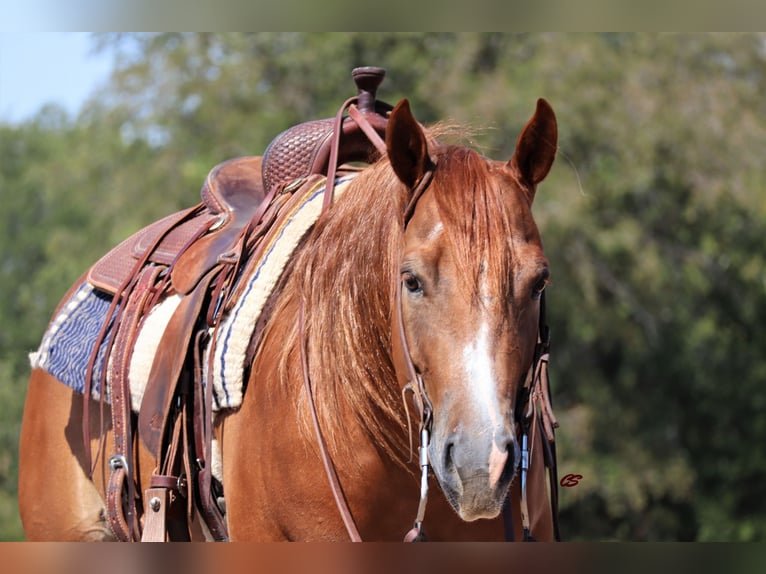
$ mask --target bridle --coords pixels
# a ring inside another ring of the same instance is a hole
[[[549,389],[548,366],[550,347],[550,330],[546,321],[545,291],[540,294],[540,307],[538,325],[538,334],[532,364],[517,394],[515,420],[520,421],[522,454],[520,465],[521,497],[521,520],[524,541],[535,541],[531,532],[527,496],[527,476],[532,453],[531,446],[535,444],[536,434],[542,426],[545,436],[541,442],[544,446],[544,462],[549,471],[549,478],[554,537],[559,542],[561,538],[558,517],[558,487],[554,433],[558,423],[553,413]],[[397,290],[396,311],[397,334],[405,366],[407,382],[402,393],[411,392],[420,414],[420,433],[419,462],[421,469],[420,501],[413,527],[404,537],[405,542],[425,541],[426,537],[423,531],[423,523],[427,501],[429,464],[427,454],[433,418],[433,406],[427,394],[422,377],[414,366],[409,350],[404,326],[401,294],[404,283],[400,283]],[[514,535],[510,501],[508,496],[503,507],[506,540],[513,541]]]
[[[550,332],[545,319],[545,291],[540,294],[540,308],[537,341],[534,352],[532,365],[519,389],[517,397],[515,417],[520,427],[522,452],[520,467],[521,493],[521,517],[524,541],[533,541],[530,525],[527,497],[527,478],[533,445],[541,428],[545,435],[542,439],[544,459],[549,471],[551,505],[555,540],[560,540],[558,517],[558,484],[556,474],[556,458],[553,428],[559,427],[551,407],[547,364],[550,350]],[[406,383],[403,387],[402,396],[411,393],[420,418],[419,429],[420,443],[418,450],[421,473],[419,503],[413,526],[404,536],[404,542],[426,541],[423,528],[428,496],[428,481],[430,470],[428,451],[433,421],[433,406],[426,391],[422,376],[418,373],[410,354],[403,320],[402,299],[403,281],[398,281],[396,290],[395,313],[395,333],[404,364]],[[362,541],[324,438],[319,422],[310,381],[305,338],[304,307],[302,299],[299,309],[300,354],[304,387],[321,456],[336,504],[351,541],[358,542]],[[385,143],[356,106],[357,96],[344,102],[336,117],[323,209],[327,209],[332,203],[341,130],[339,129],[345,111],[356,122],[382,156],[386,154]],[[431,183],[437,165],[432,160],[411,192],[409,201],[404,213],[404,228],[411,219],[418,201]],[[506,540],[514,540],[510,495],[503,506]]]

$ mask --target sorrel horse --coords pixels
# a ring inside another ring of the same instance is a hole
[[[551,496],[546,481],[542,428],[529,434],[530,452],[522,449],[520,428],[528,400],[522,393],[538,363],[542,292],[549,280],[549,267],[531,209],[537,185],[547,176],[556,155],[557,125],[551,106],[539,99],[535,113],[523,129],[510,161],[492,161],[465,147],[442,144],[413,118],[406,100],[388,113],[383,157],[357,174],[301,241],[282,276],[248,355],[246,392],[240,407],[219,412],[214,429],[221,453],[227,535],[230,540],[346,540],[356,532],[363,540],[401,540],[417,513],[416,527],[431,540],[521,540],[524,526],[537,541],[555,538]],[[106,516],[110,468],[91,462],[116,448],[110,403],[82,396],[39,367],[32,371],[22,426],[20,448],[19,505],[26,536],[31,540],[111,540],[116,537]],[[145,500],[157,462],[141,440],[134,439],[127,451],[136,455],[130,492],[140,526],[159,500]],[[420,429],[424,452],[413,459],[408,429]],[[198,515],[192,510],[189,537],[206,535]],[[430,484],[445,496],[431,496],[426,514],[423,490]],[[81,433],[86,412],[89,440],[86,447]],[[516,477],[521,466],[524,472],[524,489]]]

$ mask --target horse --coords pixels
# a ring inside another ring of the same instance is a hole
[[[265,541],[399,540],[414,522],[415,539],[446,540],[555,539],[553,500],[546,478],[542,430],[530,436],[531,450],[522,445],[523,391],[538,363],[543,292],[550,279],[549,265],[531,209],[537,188],[550,171],[557,150],[557,123],[552,107],[540,98],[509,160],[494,161],[465,146],[442,143],[435,133],[418,123],[404,99],[388,115],[382,156],[357,174],[302,239],[282,276],[248,352],[246,391],[240,407],[218,413],[212,433],[220,446],[227,540]],[[28,540],[115,540],[115,533],[107,518],[109,467],[91,462],[116,447],[111,404],[74,391],[39,366],[31,371],[21,429],[19,452],[19,511]],[[135,455],[132,484],[136,523],[146,528],[156,499],[146,500],[156,462],[142,441],[134,436],[127,450]],[[197,513],[184,539],[210,539]],[[422,443],[413,457],[412,428],[418,429]],[[429,498],[426,512],[424,494],[430,488],[443,494]]]

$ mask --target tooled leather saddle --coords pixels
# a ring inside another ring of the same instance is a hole
[[[109,369],[102,369],[101,389],[109,373],[115,452],[109,460],[110,478],[107,490],[107,518],[116,537],[121,540],[183,540],[189,538],[189,520],[195,507],[212,537],[220,541],[228,537],[221,500],[221,486],[210,472],[212,438],[211,383],[204,381],[203,352],[205,342],[235,298],[237,284],[248,261],[281,215],[297,180],[319,174],[328,178],[325,206],[332,200],[332,188],[339,165],[349,162],[373,162],[385,149],[383,142],[390,105],[376,100],[376,93],[386,71],[366,66],[352,71],[358,94],[345,102],[336,117],[299,124],[276,136],[263,155],[228,160],[212,169],[202,187],[200,204],[166,217],[135,233],[104,256],[88,271],[87,282],[112,296],[112,329],[103,328],[100,337],[108,342]],[[160,340],[137,416],[131,411],[127,369],[142,319],[169,294],[182,297]],[[142,495],[136,492],[133,455],[136,436],[157,461],[149,488]],[[95,350],[87,369],[85,398],[89,397],[96,354]],[[87,419],[84,423],[85,439],[89,440]],[[143,529],[138,517],[145,516]]]

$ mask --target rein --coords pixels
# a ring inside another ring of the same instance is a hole
[[[310,382],[304,333],[304,308],[302,300],[299,311],[300,347],[301,362],[304,386],[308,399],[313,425],[317,438],[322,460],[331,488],[333,495],[347,531],[352,542],[362,542],[361,538],[350,510],[333,462],[324,439],[319,422]]]

